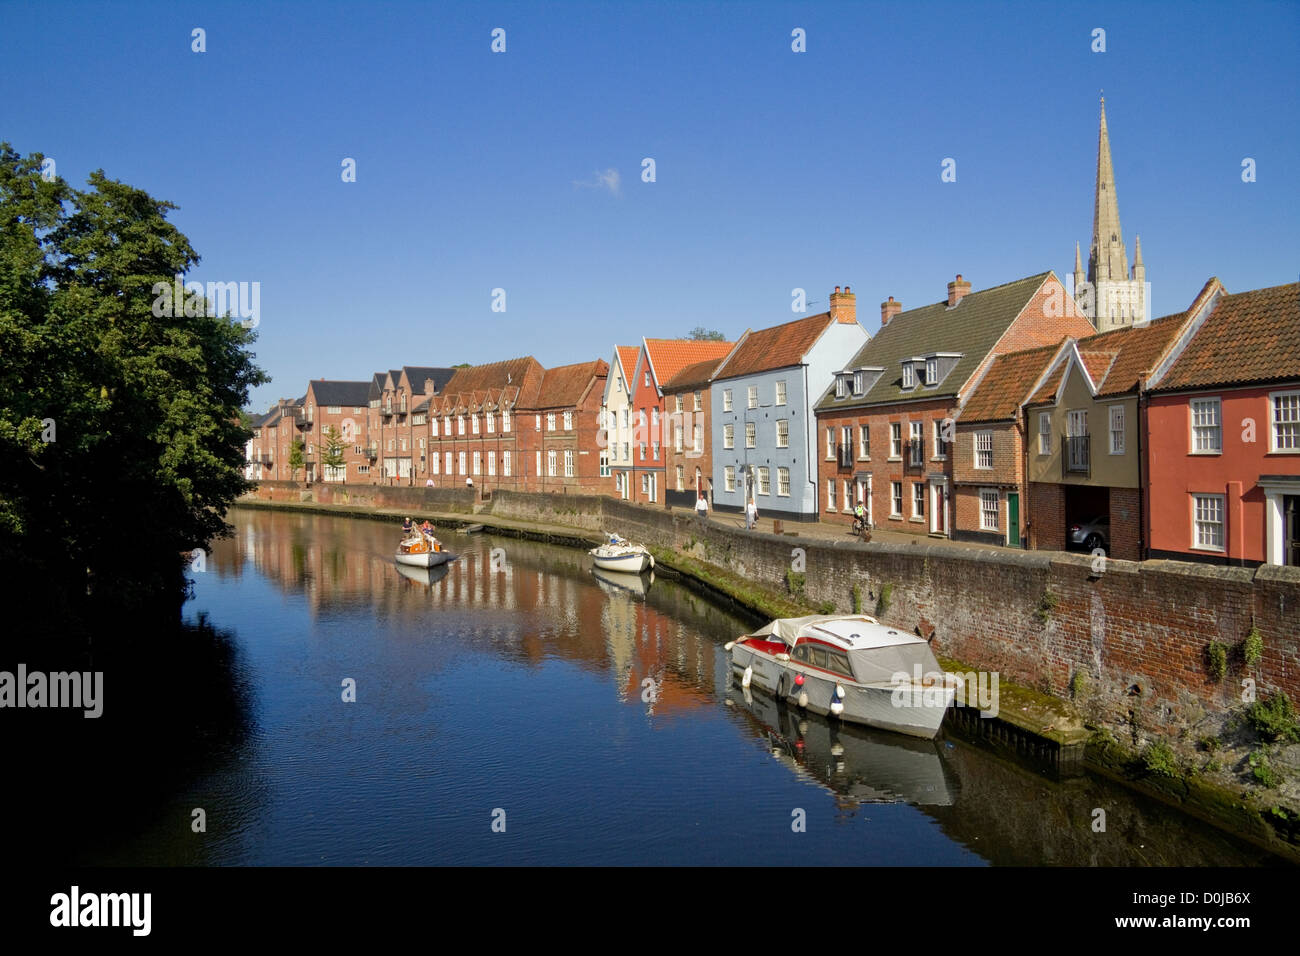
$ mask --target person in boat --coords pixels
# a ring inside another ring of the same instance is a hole
[[[410,534],[413,530],[414,526],[410,516],[404,518],[402,529],[404,534]]]
[[[432,537],[433,527],[427,519],[420,525],[421,532],[427,536]]]

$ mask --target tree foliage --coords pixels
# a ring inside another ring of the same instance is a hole
[[[325,441],[321,459],[323,469],[335,470],[344,468],[346,464],[343,441],[340,433],[335,426],[331,425],[325,428],[323,435]],[[325,471],[326,476],[331,472]]]
[[[7,466],[0,470],[0,573],[79,602],[89,596],[125,606],[157,607],[159,597],[183,599],[185,555],[227,532],[225,508],[250,486],[242,477],[243,447],[249,436],[241,416],[250,388],[268,380],[248,350],[256,335],[231,317],[154,315],[154,286],[189,272],[200,260],[188,241],[165,217],[175,206],[95,171],[84,191],[41,178],[41,154],[22,158],[6,142],[0,145],[0,449]]]
[[[702,326],[698,326],[682,337],[687,340],[727,342],[725,335],[722,332],[714,330],[707,330]]]

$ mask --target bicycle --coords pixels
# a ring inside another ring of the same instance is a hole
[[[871,536],[870,526],[865,516],[860,517],[855,515],[853,520],[852,533],[856,536],[861,538],[865,541],[869,541]]]

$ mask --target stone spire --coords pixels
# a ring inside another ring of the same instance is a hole
[[[1145,267],[1143,263],[1140,236],[1135,236],[1135,255],[1132,272],[1132,277],[1137,283],[1145,283]]]
[[[1125,280],[1129,278],[1126,251],[1122,236],[1103,96],[1101,102],[1093,239],[1089,264],[1089,281],[1095,284],[1099,280]]]

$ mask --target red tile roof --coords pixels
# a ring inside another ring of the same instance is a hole
[[[503,392],[518,405],[527,407],[535,398],[544,370],[534,357],[528,356],[494,363],[457,369],[430,407],[445,414],[458,407],[468,407],[482,402],[491,393],[495,400]]]
[[[1114,396],[1134,392],[1153,371],[1185,327],[1188,313],[1179,313],[1138,325],[1109,331],[1077,340],[1077,349],[1100,397]],[[1067,363],[1063,362],[1028,400],[1028,405],[1054,401]]]
[[[961,410],[960,419],[961,423],[1009,420],[1016,418],[1020,404],[1060,348],[1059,344],[1025,351],[1002,354],[995,359]]]
[[[638,346],[616,346],[617,355],[623,371],[624,379],[630,383],[636,365],[640,350]]]
[[[720,360],[730,352],[735,343],[684,339],[655,339],[647,338],[643,340],[655,375],[656,381],[660,388],[689,365],[709,359]]]
[[[1224,296],[1159,383],[1158,391],[1240,383],[1280,381],[1300,378],[1300,282]]]
[[[828,313],[821,313],[750,333],[744,338],[718,374],[723,377],[730,378],[801,364],[804,357],[827,327],[836,322]]]
[[[590,387],[608,374],[610,365],[602,359],[549,369],[545,373],[533,408],[569,408],[577,405]]]

